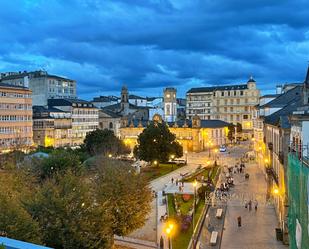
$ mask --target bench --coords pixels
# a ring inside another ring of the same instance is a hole
[[[211,234],[210,242],[210,246],[211,244],[212,246],[216,245],[218,237],[218,232],[217,231],[213,231]]]
[[[222,218],[223,210],[224,209],[217,209],[216,214],[216,218],[218,218],[218,219]]]

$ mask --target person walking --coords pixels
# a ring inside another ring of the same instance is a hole
[[[249,211],[253,210],[252,209],[252,201],[250,200],[248,204],[249,208]]]
[[[174,181],[174,178],[171,179],[172,185]]]
[[[239,216],[237,217],[238,227],[241,227],[241,216]]]
[[[164,249],[164,240],[162,236],[160,238],[160,249]]]
[[[258,201],[256,199],[254,203],[255,207],[255,211],[257,211],[258,205]]]

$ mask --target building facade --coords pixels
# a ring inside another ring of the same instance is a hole
[[[25,72],[11,73],[1,78],[1,82],[12,85],[19,86],[29,87],[32,92],[33,100],[33,105],[40,105],[47,106],[47,100],[54,98],[56,99],[61,98],[66,98],[71,99],[76,98],[76,82],[73,80],[58,76],[49,74],[45,71],[36,71],[32,72]]]
[[[0,152],[7,152],[13,150],[28,150],[33,143],[32,136],[32,92],[28,88],[21,86],[16,86],[3,83],[0,83],[0,148]]]
[[[82,144],[88,132],[91,132],[99,127],[99,122],[98,109],[90,102],[78,99],[48,99],[48,106],[56,108],[71,114],[72,122],[72,146],[78,146]]]
[[[50,107],[50,108],[42,106],[33,106],[33,140],[36,146],[51,147],[57,148],[62,147],[72,147],[72,122],[71,113],[69,112],[62,111],[56,108]]]
[[[246,84],[225,86],[193,88],[188,91],[186,95],[187,104],[186,112],[187,118],[191,119],[194,115],[198,115],[202,119],[206,120],[211,119],[216,119],[235,124],[241,123],[244,134],[249,137],[253,133],[252,110],[259,102],[260,92],[256,87],[256,81],[251,77]]]
[[[218,120],[201,120],[197,115],[190,120],[171,122],[167,122],[170,131],[176,135],[176,139],[183,147],[184,152],[198,152],[206,150],[210,150],[221,145],[226,144],[227,140],[228,127],[228,123]],[[121,120],[120,134],[120,138],[133,150],[137,142],[138,135],[145,129],[150,121],[133,120],[129,120],[123,117]],[[162,122],[163,118],[159,115],[155,115],[153,121],[154,122]]]

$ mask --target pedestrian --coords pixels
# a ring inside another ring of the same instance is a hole
[[[171,179],[172,185],[174,181],[174,178]]]
[[[249,202],[245,201],[245,206],[246,210],[248,207],[248,203]]]
[[[179,191],[180,193],[182,188],[181,185],[179,185]]]
[[[255,203],[255,211],[257,211],[258,203],[258,201],[256,199],[254,205]]]
[[[178,179],[176,179],[176,186],[178,186]]]
[[[243,168],[241,167],[240,166],[239,172],[242,173],[243,172]]]
[[[238,225],[238,227],[241,227],[241,217],[240,215],[237,219]]]
[[[184,187],[184,180],[182,183],[182,187]]]
[[[160,249],[164,249],[164,240],[162,236],[160,238]]]
[[[249,208],[249,211],[253,210],[252,209],[252,201],[250,200],[248,204]]]

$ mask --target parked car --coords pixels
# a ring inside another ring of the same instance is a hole
[[[219,151],[222,152],[226,152],[227,148],[226,150],[226,146],[222,145],[222,147],[221,145]]]

